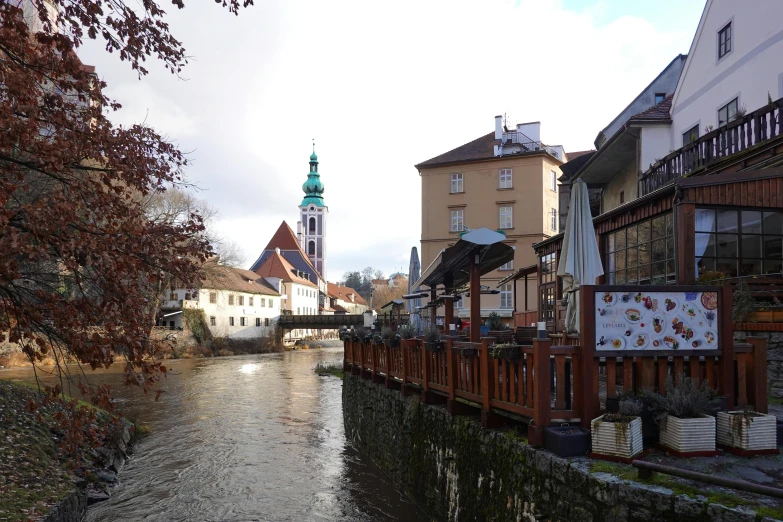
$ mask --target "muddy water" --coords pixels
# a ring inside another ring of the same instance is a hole
[[[101,372],[91,379],[95,382],[112,384],[127,416],[150,424],[154,433],[136,444],[135,453],[120,475],[120,483],[108,501],[89,508],[87,521],[423,521],[428,519],[405,497],[401,495],[369,460],[357,452],[345,438],[341,404],[341,380],[331,377],[318,377],[311,372],[317,362],[341,362],[342,348],[263,355],[172,361],[161,402],[156,403],[136,391],[122,386],[122,367]],[[31,372],[3,371],[0,377],[31,380]]]

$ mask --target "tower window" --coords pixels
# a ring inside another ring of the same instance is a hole
[[[308,255],[313,256],[315,255],[315,241],[310,241],[308,244]]]
[[[316,221],[315,217],[310,217],[308,221],[308,225],[309,233],[311,234],[315,234],[316,232]]]

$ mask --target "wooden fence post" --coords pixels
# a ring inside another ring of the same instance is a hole
[[[489,354],[489,347],[488,338],[481,339],[481,344],[479,357],[480,361],[480,381],[482,400],[481,425],[485,428],[498,428],[503,425],[503,421],[498,415],[491,411],[491,403],[493,398],[494,386],[494,379],[498,379],[494,373]]]
[[[408,345],[408,340],[401,340],[402,345],[400,349],[402,358],[401,365],[401,379],[402,381],[400,390],[403,397],[408,396],[406,384],[407,376],[407,369],[408,359],[410,356],[410,348]]]
[[[419,339],[419,348],[422,364],[422,402],[428,405],[431,401],[429,386],[430,375],[431,371],[430,367],[431,358],[430,353],[426,350],[423,339]]]
[[[720,317],[720,328],[719,341],[722,346],[720,363],[721,371],[720,385],[722,393],[727,396],[727,405],[728,409],[733,409],[735,405],[734,384],[734,358],[733,319],[732,315],[733,305],[732,290],[730,286],[725,286],[719,289]]]
[[[551,415],[550,359],[551,339],[534,339],[533,344],[534,370],[534,414],[533,421],[528,430],[528,439],[531,446],[540,447],[544,445],[544,430],[549,426]]]
[[[765,338],[761,337],[747,337],[746,341],[753,346],[753,350],[751,354],[752,360],[749,370],[748,380],[750,381],[749,400],[757,412],[764,413],[768,413],[767,380],[767,342]]]

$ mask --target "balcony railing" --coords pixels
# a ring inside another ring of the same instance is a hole
[[[539,141],[534,141],[522,132],[511,131],[509,132],[504,132],[503,134],[501,147],[510,144],[520,145],[524,150],[529,152],[542,150],[545,151],[551,155],[559,158],[557,149],[550,147]]]
[[[781,108],[783,108],[783,97],[751,113],[741,117],[698,138],[693,142],[671,153],[651,166],[640,178],[640,196],[643,196],[669,183],[677,178],[760,144],[783,134],[783,122],[781,116]]]

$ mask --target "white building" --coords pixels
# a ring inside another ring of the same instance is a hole
[[[162,304],[158,325],[178,329],[183,328],[183,315],[185,309],[199,309],[204,311],[205,319],[213,337],[226,337],[232,339],[250,339],[271,336],[281,309],[282,297],[276,286],[251,271],[217,265],[207,271],[208,275],[199,289],[173,289]]]

